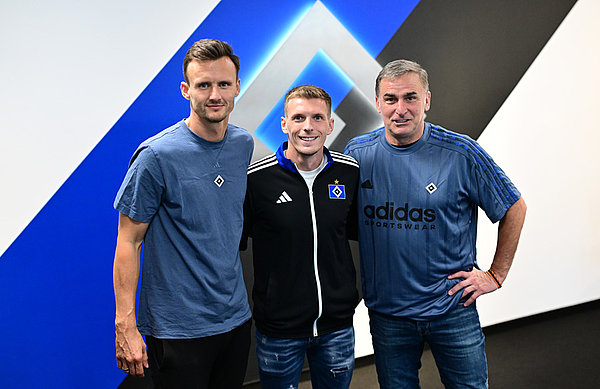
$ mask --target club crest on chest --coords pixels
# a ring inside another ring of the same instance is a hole
[[[329,198],[332,199],[344,199],[346,198],[345,189],[345,185],[339,183],[339,180],[336,179],[333,184],[329,184],[328,186]]]

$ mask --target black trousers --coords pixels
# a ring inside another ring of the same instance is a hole
[[[250,344],[251,319],[240,326],[226,333],[206,337],[190,339],[159,339],[146,335],[150,372],[155,388],[160,389],[241,389],[245,376]]]

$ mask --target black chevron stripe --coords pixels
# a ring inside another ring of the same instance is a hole
[[[382,66],[392,60],[402,58],[411,59],[421,64],[429,72],[432,103],[427,120],[453,130],[465,133],[476,139],[487,125],[573,6],[577,0],[456,0],[450,1],[422,0],[392,38],[376,59]]]

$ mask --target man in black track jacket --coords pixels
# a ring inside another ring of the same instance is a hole
[[[244,235],[242,239],[242,249],[246,247],[247,236],[252,237],[254,269],[254,283],[253,296],[259,370],[262,388],[297,388],[305,355],[308,357],[313,387],[348,388],[354,367],[354,343],[353,314],[359,299],[355,281],[355,270],[347,237],[356,238],[356,215],[355,198],[359,171],[357,162],[351,157],[328,150],[324,145],[325,139],[334,130],[331,115],[331,98],[323,89],[310,85],[303,85],[288,91],[285,100],[285,116],[281,118],[282,130],[289,138],[275,153],[249,166],[246,200],[244,206]]]

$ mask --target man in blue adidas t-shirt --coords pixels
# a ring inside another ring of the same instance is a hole
[[[484,339],[474,302],[478,297],[501,287],[511,266],[524,220],[526,207],[521,195],[504,173],[478,144],[470,138],[423,121],[431,102],[427,72],[417,63],[398,59],[386,65],[376,79],[376,106],[383,119],[384,127],[351,140],[344,151],[355,158],[360,164],[359,212],[359,236],[363,293],[370,315],[370,323],[379,382],[382,388],[418,388],[418,373],[424,342],[430,345],[445,387],[487,388],[487,365],[484,346]],[[480,206],[492,222],[499,222],[497,247],[490,270],[483,271],[478,268],[476,258],[477,213]]]
[[[207,39],[195,43],[186,54],[183,66],[185,82],[181,82],[181,93],[190,103],[190,116],[142,143],[132,157],[129,169],[114,202],[115,208],[120,212],[117,245],[114,263],[114,284],[116,304],[116,348],[117,366],[130,375],[143,376],[148,366],[156,388],[241,388],[244,379],[250,342],[251,317],[237,245],[242,235],[243,204],[246,188],[246,174],[253,150],[253,140],[248,132],[228,123],[235,99],[240,91],[239,60],[228,43]],[[138,319],[136,324],[135,307],[142,241],[144,245],[142,276]],[[141,335],[146,335],[148,352]]]

